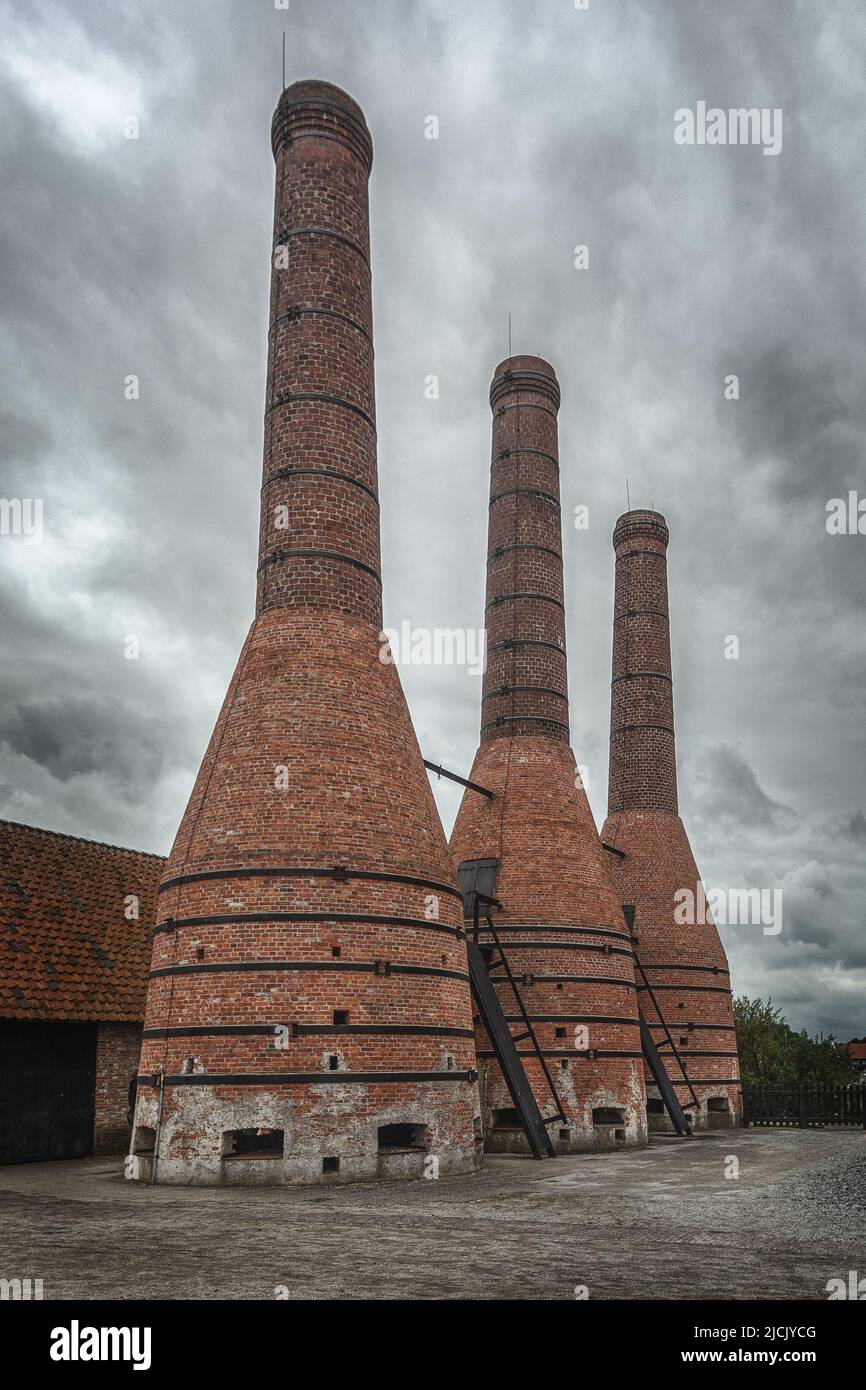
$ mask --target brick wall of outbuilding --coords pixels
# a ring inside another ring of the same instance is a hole
[[[128,1101],[128,1090],[131,1077],[136,1073],[141,1046],[142,1028],[140,1024],[126,1023],[101,1023],[97,1031],[94,1129],[94,1150],[95,1154],[125,1152],[128,1146],[129,1128],[127,1123]]]

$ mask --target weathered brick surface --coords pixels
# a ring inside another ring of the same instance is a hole
[[[97,1029],[95,1081],[94,1148],[95,1154],[125,1152],[129,1139],[128,1113],[130,1080],[136,1074],[142,1042],[142,1030],[139,1025],[126,1023],[100,1023]]]
[[[493,424],[487,594],[488,665],[483,688],[481,743],[469,777],[496,793],[492,801],[467,790],[450,841],[456,864],[481,857],[500,860],[494,894],[503,906],[493,914],[568,1119],[550,1132],[561,1151],[645,1141],[644,1092],[631,943],[569,742],[557,432],[559,389],[552,367],[537,357],[514,357],[497,366],[491,389]],[[483,1028],[477,1027],[477,1046],[483,1082],[486,1143],[492,1148],[523,1147],[523,1135],[493,1128],[493,1112],[513,1106]],[[526,1067],[544,1114],[552,1113],[550,1093],[536,1059],[527,1056]],[[622,1122],[608,1127],[593,1122],[593,1109],[622,1111]],[[515,1019],[516,1009],[506,984],[498,987],[507,1016]],[[588,1040],[575,1036],[579,1026],[588,1029]]]
[[[601,839],[624,852],[622,860],[611,855],[613,874],[623,901],[635,905],[636,951],[653,994],[639,980],[641,1005],[658,1043],[666,1039],[662,1022],[666,1022],[700,1104],[697,1127],[738,1121],[741,1109],[738,1064],[733,1023],[728,962],[710,913],[705,924],[681,925],[674,920],[676,891],[685,888],[696,894],[700,877],[678,809],[666,561],[669,532],[663,517],[652,511],[632,511],[619,518],[615,528],[616,578],[612,678],[609,808]],[[674,1057],[666,1062],[673,1080],[684,1079]],[[728,1117],[707,1105],[710,1101],[728,1101]],[[684,1103],[693,1100],[687,1085],[679,1085],[676,1092]],[[650,1117],[654,1126],[667,1127],[667,1117]],[[650,1099],[657,1096],[647,1073]]]
[[[142,1076],[167,1082],[143,1086],[135,1120],[142,1133],[160,1124],[158,1178],[178,1182],[308,1182],[419,1175],[427,1152],[437,1155],[441,1172],[472,1170],[479,1157],[480,1121],[461,897],[395,666],[380,660],[381,599],[367,193],[372,151],[363,115],[350,97],[327,84],[303,82],[283,92],[273,123],[276,188],[257,615],[239,661],[162,880],[141,1064]],[[283,1131],[281,1158],[225,1161],[226,1131],[251,1128]],[[379,1152],[378,1129],[397,1124],[418,1126],[416,1148]],[[143,1155],[140,1176],[150,1176],[154,1160]]]

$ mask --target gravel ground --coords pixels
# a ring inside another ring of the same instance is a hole
[[[318,1187],[314,1189],[187,1189],[139,1186],[121,1178],[119,1158],[0,1168],[0,1277],[42,1277],[45,1298],[245,1299],[296,1298],[468,1298],[574,1299],[576,1285],[586,1285],[591,1298],[826,1299],[826,1282],[856,1269],[866,1278],[866,1133],[859,1131],[744,1130],[685,1139],[659,1138],[647,1150],[567,1157],[541,1162],[506,1155],[488,1159],[481,1175],[440,1181]],[[740,1176],[728,1177],[734,1157]]]

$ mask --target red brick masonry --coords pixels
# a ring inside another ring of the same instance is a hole
[[[97,1026],[94,1131],[94,1152],[98,1154],[125,1152],[129,1142],[128,1111],[130,1078],[136,1074],[142,1041],[142,1027],[137,1024],[104,1023]]]
[[[157,1178],[169,1182],[312,1182],[420,1175],[431,1156],[441,1172],[472,1170],[480,1158],[480,1119],[461,897],[395,666],[380,659],[382,621],[367,189],[373,150],[362,112],[346,94],[324,82],[301,82],[283,92],[273,122],[276,189],[257,611],[174,844],[160,892],[136,1124],[141,1177],[151,1176],[158,1141]]]
[[[485,857],[500,861],[493,894],[503,905],[493,914],[568,1119],[549,1132],[560,1151],[646,1142],[645,1101],[631,942],[569,741],[557,424],[560,391],[553,368],[538,357],[517,356],[498,365],[490,391],[493,424],[486,616],[489,657],[483,690],[481,742],[469,777],[496,794],[492,801],[467,790],[450,840],[456,864]],[[523,1133],[506,1123],[512,1104],[483,1028],[475,1031],[483,1085],[485,1138],[489,1148],[525,1148]],[[519,1046],[544,1116],[554,1112],[543,1074],[524,1041]],[[507,1015],[517,1020],[507,985],[499,985]]]
[[[619,518],[614,533],[616,574],[611,709],[609,808],[601,839],[624,853],[623,859],[612,855],[613,873],[622,901],[635,905],[636,952],[651,989],[638,977],[642,1009],[658,1043],[665,1041],[662,1019],[666,1022],[700,1104],[695,1127],[721,1127],[739,1122],[741,1103],[728,962],[714,922],[683,926],[674,921],[675,893],[682,888],[697,894],[699,874],[678,809],[666,556],[669,533],[663,516],[653,511],[632,511]],[[647,1074],[652,1128],[670,1126]],[[668,1052],[666,1064],[672,1079],[683,1079],[683,1073]],[[693,1100],[689,1088],[681,1084],[676,1091],[683,1104]]]

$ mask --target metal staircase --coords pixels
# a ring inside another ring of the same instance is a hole
[[[677,1135],[685,1137],[692,1135],[692,1128],[685,1111],[699,1106],[698,1098],[687,1076],[669,1029],[635,950],[634,962],[664,1031],[666,1040],[684,1078],[682,1082],[677,1083],[687,1087],[692,1097],[691,1101],[681,1105],[649,1026],[645,1020],[642,1009],[638,1006],[641,1044],[645,1059]],[[632,939],[634,932],[635,907],[629,904],[621,908]]]
[[[555,1157],[555,1150],[547,1126],[566,1120],[554,1083],[490,913],[491,906],[500,906],[496,900],[473,887],[466,892],[466,906],[472,910],[472,931],[467,937],[467,950],[472,993],[533,1157],[538,1158]],[[528,1039],[542,1070],[556,1108],[554,1115],[543,1117],[517,1047],[518,1043]],[[524,1025],[524,1031],[512,1035],[494,983],[505,980],[509,985]],[[482,901],[484,905],[484,932],[492,941],[492,945],[480,942]]]
[[[568,1122],[502,943],[491,916],[491,908],[502,906],[491,894],[499,861],[490,858],[464,862],[458,869],[464,900],[464,916],[472,925],[467,931],[467,954],[472,994],[533,1157],[540,1158],[556,1156],[548,1125]],[[698,1106],[698,1098],[686,1074],[672,1036],[635,950],[633,960],[665,1033],[666,1043],[679,1067],[683,1080],[675,1084],[687,1087],[693,1099],[682,1106],[649,1026],[638,1006],[641,1050],[677,1135],[691,1136],[691,1124],[685,1112]],[[552,1115],[543,1116],[521,1057],[534,1056],[544,1076],[555,1110]],[[495,987],[497,982],[508,982],[525,1030],[513,1035]],[[623,905],[622,910],[634,946],[634,905]],[[533,1051],[519,1054],[516,1044],[528,1040]]]

